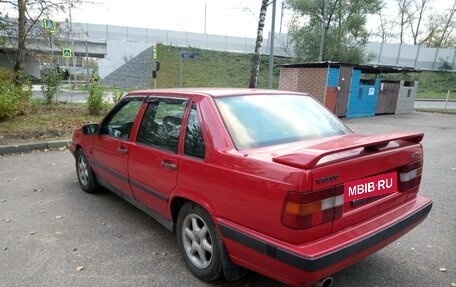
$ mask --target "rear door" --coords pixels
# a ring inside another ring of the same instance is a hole
[[[182,127],[182,123],[188,101],[188,98],[170,97],[149,97],[147,101],[147,107],[142,117],[135,142],[131,144],[129,151],[129,157],[128,168],[131,188],[136,200],[157,212],[163,215],[167,213],[167,203],[169,194],[176,187],[179,164],[179,145]]]
[[[101,126],[99,135],[94,143],[94,157],[97,174],[100,180],[104,181],[104,184],[121,192],[130,197],[132,196],[128,181],[127,162],[130,144],[129,140],[135,119],[143,101],[144,97],[134,97],[130,98],[125,98],[111,113],[107,115]]]

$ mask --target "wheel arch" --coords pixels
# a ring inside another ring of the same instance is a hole
[[[73,156],[76,157],[76,152],[77,154],[78,150],[83,149],[83,148],[79,143],[73,146],[70,146],[69,150],[70,150]]]
[[[210,204],[200,204],[197,200],[191,199],[188,197],[180,196],[176,196],[172,198],[170,205],[171,213],[173,223],[173,233],[176,234],[177,223],[177,219],[180,211],[183,206],[188,202],[190,202],[200,206],[207,212],[212,219],[216,229],[215,233],[216,232],[219,236],[220,243],[221,247],[221,251],[222,269],[224,276],[228,281],[234,281],[239,279],[245,276],[246,272],[243,268],[232,263],[226,249],[225,245],[223,241],[222,234],[219,229],[217,222],[214,217],[214,214]]]
[[[210,204],[205,200],[198,200],[198,199],[186,196],[179,195],[173,197],[170,202],[170,212],[173,224],[173,233],[177,232],[176,231],[176,225],[178,216],[180,211],[182,207],[185,203],[190,202],[200,206],[212,217],[215,224],[217,225],[214,219],[214,214],[213,209],[212,209]]]

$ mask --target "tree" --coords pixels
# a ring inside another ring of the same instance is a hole
[[[382,9],[378,14],[379,19],[379,23],[378,30],[371,33],[371,36],[379,37],[380,38],[382,43],[387,43],[392,41],[396,38],[396,34],[394,33],[394,29],[395,25],[394,21],[384,16],[383,11]]]
[[[418,43],[418,38],[420,35],[420,30],[421,26],[429,0],[420,0],[418,3],[418,0],[414,0],[416,1],[412,3],[411,4],[410,10],[407,10],[407,14],[408,22],[412,36],[413,40],[413,45],[417,45]]]
[[[456,44],[456,39],[453,33],[456,28],[455,18],[456,14],[456,0],[453,0],[450,6],[446,9],[446,13],[436,13],[430,14],[427,23],[426,29],[423,34],[422,40],[418,43],[429,47],[436,47],[445,48],[454,47]]]
[[[250,79],[249,84],[249,88],[255,88],[257,84],[259,70],[261,50],[261,47],[263,39],[263,30],[264,28],[267,9],[268,4],[268,0],[262,0],[262,2],[260,10],[260,14],[258,24],[257,35],[255,49],[254,54],[252,58],[252,63]],[[273,0],[271,1],[277,1]]]
[[[411,2],[414,0],[396,0],[397,8],[398,6],[399,18],[400,18],[398,23],[400,31],[399,32],[399,39],[400,43],[403,43],[407,26],[409,22],[408,15],[408,11],[412,10],[411,9]]]
[[[21,79],[20,74],[23,74],[26,51],[26,40],[31,32],[37,29],[41,29],[41,22],[43,15],[50,16],[54,13],[61,12],[65,13],[66,5],[73,5],[81,3],[83,0],[19,0],[15,1],[11,0],[0,0],[0,3],[5,11],[13,11],[17,13],[17,20],[14,18],[3,18],[5,26],[5,28],[10,36],[11,43],[15,43],[16,47],[14,57],[14,71],[18,76],[16,80],[19,86],[21,83]]]
[[[367,61],[363,47],[367,43],[368,35],[366,28],[366,19],[367,15],[377,13],[381,8],[381,0],[353,0],[349,1],[335,0],[288,0],[289,5],[295,13],[294,18],[290,25],[290,32],[297,57],[307,61],[314,61],[318,59],[320,48],[320,38],[322,31],[322,23],[325,18],[324,26],[323,60],[340,61],[357,63],[361,63]],[[327,11],[327,17],[324,17],[325,7]]]
[[[1,10],[0,12],[0,32],[2,32],[2,35],[5,30],[6,24],[5,25],[5,20],[6,20],[4,15],[3,14]],[[5,43],[5,38],[2,36],[0,36],[0,47],[3,47]]]
[[[455,27],[454,18],[456,11],[456,1],[453,1],[453,3],[451,7],[446,15],[446,20],[444,23],[442,31],[440,36],[436,44],[437,47],[446,47],[447,39],[449,36],[453,31]]]

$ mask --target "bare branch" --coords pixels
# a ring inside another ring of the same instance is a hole
[[[450,26],[453,20],[453,18],[456,12],[456,0],[453,3],[453,5],[448,14],[444,28],[439,42],[438,43],[438,47],[442,47],[442,43],[447,35],[447,31],[449,35],[449,32]]]

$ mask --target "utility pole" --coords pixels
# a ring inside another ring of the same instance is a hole
[[[269,68],[268,87],[270,89],[272,89],[273,76],[274,56],[274,48],[275,28],[275,24],[276,4],[277,0],[273,0],[272,5],[273,3],[272,16],[272,20],[270,38],[269,60]]]

